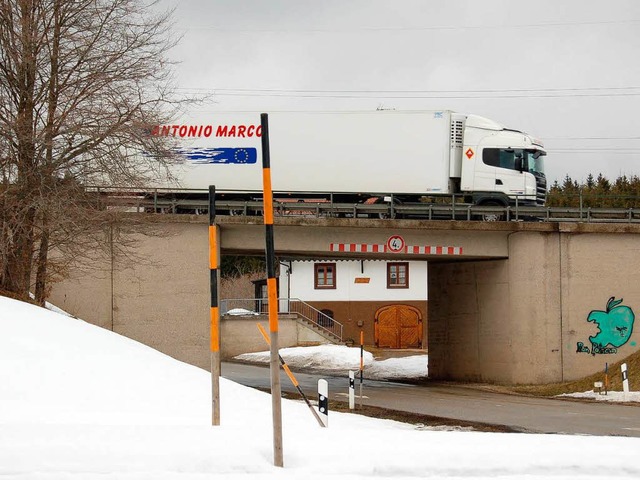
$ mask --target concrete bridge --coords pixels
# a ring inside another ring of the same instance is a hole
[[[275,242],[277,254],[293,258],[359,258],[427,260],[428,264],[428,337],[429,371],[431,378],[509,383],[544,383],[571,380],[597,371],[637,350],[639,333],[633,330],[636,310],[640,309],[640,286],[636,271],[640,261],[640,225],[616,224],[431,221],[276,217]],[[174,357],[206,368],[209,362],[208,307],[209,303],[207,218],[202,216],[156,215],[148,217],[165,232],[160,236],[139,236],[136,253],[147,261],[135,264],[116,256],[90,274],[77,272],[69,279],[53,287],[52,302],[85,319],[148,344]],[[218,217],[222,254],[264,255],[264,228],[259,217]],[[390,244],[390,239],[400,237],[403,242]],[[224,324],[221,339],[223,351],[225,346]],[[365,344],[373,344],[373,338],[365,338]]]

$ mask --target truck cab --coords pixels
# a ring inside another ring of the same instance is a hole
[[[540,206],[545,204],[547,185],[544,169],[544,158],[546,154],[542,142],[523,132],[509,129],[491,120],[473,115],[464,116],[464,129],[461,164],[461,177],[460,190],[471,194],[473,203],[479,205],[507,205]]]

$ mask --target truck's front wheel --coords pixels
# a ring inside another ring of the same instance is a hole
[[[501,212],[489,212],[483,213],[478,216],[479,220],[487,222],[492,222],[503,221],[505,218],[505,214]],[[496,201],[489,201],[482,204],[481,206],[488,207],[504,207],[502,204]]]

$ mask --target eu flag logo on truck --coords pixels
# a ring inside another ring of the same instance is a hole
[[[184,156],[193,163],[198,164],[253,164],[257,163],[257,149],[252,147],[230,148],[205,148],[193,147],[191,148],[181,148],[177,149],[178,153]]]

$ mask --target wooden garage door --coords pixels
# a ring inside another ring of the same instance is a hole
[[[375,342],[377,347],[382,348],[421,348],[422,344],[422,317],[421,313],[417,308],[407,305],[396,304],[383,307],[378,310],[375,315]]]

